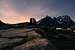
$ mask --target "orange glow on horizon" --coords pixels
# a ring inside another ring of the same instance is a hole
[[[23,12],[18,12],[12,5],[7,2],[4,2],[6,3],[2,3],[5,4],[1,7],[0,12],[0,16],[1,14],[0,18],[4,23],[8,23],[12,24],[24,22],[29,22],[29,19],[33,17],[34,19],[35,17],[37,21],[39,18],[35,16],[39,16],[37,15],[41,16],[39,15],[43,14],[44,11],[43,10],[42,12],[40,7],[36,7],[36,6],[33,8],[27,10],[21,11]],[[38,18],[38,19],[37,20],[37,18]]]
[[[8,17],[6,18],[1,18],[1,20],[5,23],[13,24],[25,22],[29,22],[29,18],[21,17]]]
[[[17,23],[28,22],[29,22],[30,17],[29,19],[30,14],[29,16],[29,14],[25,15],[18,14],[14,8],[9,5],[4,5],[2,9],[0,11],[2,16],[0,17],[0,21],[1,20],[5,23],[13,24]],[[28,15],[28,16],[27,17],[27,15]]]

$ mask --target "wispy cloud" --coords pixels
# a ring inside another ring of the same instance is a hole
[[[75,16],[74,12],[75,14],[75,9],[74,4],[75,6],[75,1],[73,0],[61,0],[63,1],[59,0],[0,0],[0,19],[7,23],[18,23],[16,22],[20,23],[19,22],[29,21],[29,18],[33,17],[37,19],[37,20],[43,17],[41,17],[41,16],[45,17],[44,16],[48,15],[53,16],[63,15],[67,14],[71,16],[74,16]],[[75,18],[75,17],[72,17],[74,18]]]

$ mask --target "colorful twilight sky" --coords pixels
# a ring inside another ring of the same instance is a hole
[[[0,20],[4,21],[3,22],[12,24],[24,22],[28,22],[31,17],[32,19],[32,17],[36,19],[37,20],[38,20],[46,16],[47,15],[51,16],[52,17],[63,15],[67,15],[71,16],[71,17],[75,22],[75,0],[0,0]]]

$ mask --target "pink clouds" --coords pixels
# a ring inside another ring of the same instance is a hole
[[[74,10],[75,6],[74,8],[74,3],[70,2],[72,3],[68,3],[71,1],[68,2],[64,0],[65,2],[62,3],[62,1],[59,1],[60,3],[57,2],[52,0],[40,0],[42,1],[38,0],[0,0],[0,19],[7,23],[19,23],[20,22],[29,21],[29,18],[33,17],[37,19],[38,20],[47,15],[51,16],[55,16],[68,14],[72,16],[75,16],[74,12],[75,12]],[[73,18],[74,20],[74,17]],[[13,21],[15,22],[12,22]]]
[[[19,15],[16,11],[10,4],[4,3],[4,4],[1,8],[0,12],[1,16],[1,18],[0,18],[3,22],[13,24],[14,23],[18,23],[28,21],[28,18],[26,18],[20,14]],[[26,21],[26,19],[27,19],[27,20]]]
[[[0,9],[1,19],[3,22],[5,22],[5,23],[10,23],[13,24],[13,23],[21,23],[21,22],[26,22],[29,21],[30,18],[33,17],[33,18],[36,18],[36,20],[39,20],[41,18],[41,16],[44,16],[47,15],[48,11],[47,8],[46,9],[43,9],[43,7],[42,7],[43,5],[40,6],[39,4],[38,6],[34,6],[32,5],[32,6],[28,6],[26,5],[26,7],[22,7],[25,10],[23,10],[17,7],[16,9],[15,5],[13,5],[9,0],[4,0],[2,5],[2,4],[1,9]],[[22,4],[22,5],[20,5],[21,7],[23,4],[21,3],[20,4]],[[19,6],[19,5],[16,5]],[[25,8],[25,9],[24,8]],[[19,10],[20,10],[20,11]]]
[[[40,11],[41,9],[41,7],[36,7],[26,10],[23,11],[19,13],[18,11],[17,13],[17,11],[13,6],[12,4],[6,1],[2,4],[1,10],[0,8],[1,18],[0,18],[3,22],[13,24],[13,23],[17,23],[26,22],[30,20],[28,19],[32,17],[37,18],[36,16],[40,15],[45,11]],[[39,12],[40,12],[40,13],[39,14]]]

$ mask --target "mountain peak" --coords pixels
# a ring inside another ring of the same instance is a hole
[[[41,19],[38,23],[39,25],[44,26],[53,26],[54,22],[54,20],[49,16],[44,17],[46,18]]]
[[[0,20],[0,24],[5,24],[5,23]]]

